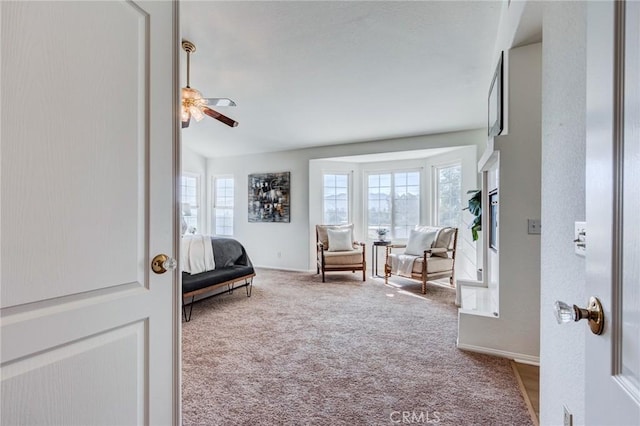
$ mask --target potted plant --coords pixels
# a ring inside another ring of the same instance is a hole
[[[473,241],[477,241],[479,237],[478,232],[482,230],[482,199],[481,190],[469,190],[466,194],[472,194],[468,201],[468,206],[462,210],[468,210],[475,217],[469,226],[472,233]]]
[[[376,232],[377,232],[378,237],[379,241],[385,241],[386,235],[388,234],[388,230],[385,228],[378,228]]]

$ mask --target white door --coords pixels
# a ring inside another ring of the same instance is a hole
[[[150,271],[151,259],[158,253],[175,254],[175,148],[177,137],[177,5],[172,2],[130,1],[80,2],[2,2],[1,6],[1,181],[0,186],[1,368],[1,424],[41,424],[80,425],[177,424],[179,420],[179,303],[176,271],[158,275]]]
[[[640,222],[638,218],[640,204],[640,2],[590,2],[588,6],[587,81],[587,203],[586,208],[587,230],[587,286],[589,294],[599,298],[605,311],[605,331],[599,336],[589,332],[586,341],[586,420],[589,425],[640,425]]]

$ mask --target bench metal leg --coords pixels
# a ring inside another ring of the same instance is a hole
[[[192,296],[191,301],[189,304],[189,312],[187,317],[187,315],[186,306],[183,297],[183,306],[182,306],[185,322],[189,322],[191,318],[194,300],[196,296]]]
[[[247,297],[251,297],[253,278],[255,274],[248,276],[240,277],[232,281],[222,283],[204,288],[205,291],[212,291],[219,288],[224,290],[222,291],[206,297],[213,297],[225,294],[233,294],[234,290],[243,286],[247,287],[246,291],[247,293]],[[185,303],[184,293],[182,303],[183,315],[186,322],[190,321],[195,300],[195,295],[201,294],[203,293],[202,289],[195,291],[190,302]],[[193,293],[187,293],[187,299],[191,294]],[[243,284],[236,286],[237,283],[242,283],[244,280]],[[189,312],[187,312],[187,305],[189,305]],[[225,284],[228,288],[224,291]]]
[[[247,283],[245,280],[246,286],[245,284],[246,289],[247,297],[251,297],[252,288],[253,278],[253,276]]]

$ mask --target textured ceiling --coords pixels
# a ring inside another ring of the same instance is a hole
[[[230,128],[208,117],[183,130],[183,144],[208,157],[235,155],[419,135],[484,127],[486,123],[486,99],[493,68],[493,53],[501,5],[499,1],[444,2],[424,1],[398,2],[310,2],[181,1],[181,35],[197,45],[191,63],[191,86],[201,91],[205,97],[229,97],[236,101],[238,107],[219,107],[219,111],[239,121],[239,127]]]

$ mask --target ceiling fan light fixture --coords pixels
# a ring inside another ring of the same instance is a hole
[[[191,116],[197,121],[201,121],[204,117],[203,108],[207,107],[207,100],[203,98],[200,92],[194,89],[186,87],[182,89],[182,112],[181,114],[183,122],[188,122]]]
[[[205,116],[201,109],[193,106],[189,108],[189,111],[192,117],[197,121],[201,121],[204,117]]]
[[[181,109],[181,119],[182,123],[188,123],[190,120],[190,113],[188,109],[184,107],[184,104]]]
[[[181,119],[183,128],[189,127],[189,123],[192,116],[196,121],[200,121],[207,115],[224,123],[231,127],[236,127],[238,122],[212,109],[208,106],[210,100],[214,106],[236,106],[235,102],[227,98],[203,98],[200,92],[190,87],[190,54],[196,51],[195,45],[187,40],[182,40],[182,46],[187,54],[187,85],[181,89]]]
[[[206,99],[202,97],[202,94],[197,90],[189,87],[185,87],[183,88],[182,89],[182,96],[183,100],[192,100],[195,102],[202,102],[202,104],[206,105],[207,103]]]

